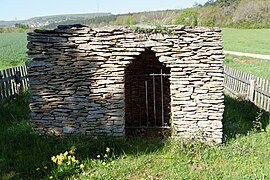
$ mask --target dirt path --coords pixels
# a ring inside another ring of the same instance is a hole
[[[228,51],[224,50],[224,54],[230,54],[240,56],[244,56],[251,57],[255,58],[264,59],[270,60],[270,55],[255,54],[247,53],[240,52]]]

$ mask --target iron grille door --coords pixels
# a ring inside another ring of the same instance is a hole
[[[160,73],[137,74],[135,73],[126,75],[126,95],[125,99],[126,101],[125,114],[126,124],[126,128],[169,128],[170,124],[170,89],[169,74],[164,74],[161,68]]]

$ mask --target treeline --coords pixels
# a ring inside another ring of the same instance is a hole
[[[172,24],[182,24],[196,26],[216,26],[223,27],[246,28],[270,28],[270,0],[219,0],[213,1],[215,0],[210,0],[203,5],[197,4],[192,8],[188,8],[183,10],[172,20]]]
[[[15,27],[10,27],[0,28],[0,33],[12,33],[16,32],[14,33],[30,32],[32,30],[33,30],[30,26],[23,24],[18,23],[13,26]]]
[[[45,28],[53,29],[57,27],[59,25],[76,24],[81,24],[88,25],[92,27],[101,26],[109,25],[113,25],[113,24],[117,17],[117,15],[110,15],[108,16],[103,16],[95,17],[87,19],[77,20],[69,20],[57,23],[52,23],[44,27]]]
[[[115,15],[103,13],[100,13],[100,16],[91,16],[88,14],[83,16],[81,15],[69,15],[73,17],[73,19],[65,19],[67,20],[50,24],[40,28],[52,29],[57,27],[58,25],[69,24],[84,24],[93,27],[111,25],[128,25],[126,26],[142,24],[160,26],[164,25],[177,24],[195,26],[221,27],[242,28],[270,28],[270,0],[209,0],[203,5],[195,3],[194,7],[181,10],[169,10],[146,12],[134,13]],[[0,28],[0,32],[29,32],[31,29],[28,25],[18,24],[14,27],[8,28]],[[66,15],[59,15],[57,18],[61,17],[63,19]],[[39,24],[38,18],[32,18],[38,22]],[[48,16],[50,19],[54,18]]]
[[[179,24],[183,25],[198,26],[219,27],[242,28],[270,28],[270,0],[209,0],[203,5],[195,3],[194,7],[181,10],[170,10],[149,12],[145,12],[122,15],[118,15],[114,23],[116,25],[134,25],[138,24],[159,25]]]
[[[157,25],[161,25],[170,24],[172,20],[180,11],[181,10],[165,10],[163,11],[144,12],[136,13],[132,13],[117,15],[112,15],[96,17],[91,18],[87,19],[75,20],[70,20],[64,21],[57,23],[52,23],[48,25],[44,26],[44,28],[48,28],[51,29],[55,28],[59,25],[70,24],[84,24],[93,27],[111,25],[122,25],[127,26],[140,24]]]

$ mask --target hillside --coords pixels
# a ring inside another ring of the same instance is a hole
[[[270,28],[270,0],[208,0],[204,5],[198,4],[194,4],[194,7],[185,9],[156,11],[122,14],[114,15],[110,13],[99,13],[79,14],[61,15],[37,17],[21,21],[0,21],[0,32],[2,27],[13,27],[17,24],[22,24],[34,28],[40,27],[47,28],[54,28],[58,25],[63,24],[85,24],[91,26],[118,25],[134,25],[138,24],[159,25],[176,24],[196,26],[206,26],[211,27],[215,26],[226,28]],[[6,32],[3,29],[2,32]]]
[[[215,0],[210,0],[202,6],[198,4],[191,8],[187,8],[182,11],[173,19],[172,24],[182,24],[196,26],[216,26],[223,27],[246,28],[270,28],[270,0],[219,0],[213,1]]]
[[[27,25],[33,28],[46,26],[47,25],[55,23],[60,23],[66,21],[75,21],[89,19],[98,17],[109,16],[113,14],[109,13],[89,13],[87,14],[75,14],[57,15],[49,16],[37,17],[31,18],[27,20],[13,21],[0,21],[0,27],[11,27],[16,25],[14,24],[22,24]]]

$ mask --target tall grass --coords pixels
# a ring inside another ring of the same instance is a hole
[[[155,138],[137,137],[116,139],[108,137],[100,137],[96,136],[90,137],[57,137],[38,133],[33,131],[27,116],[29,110],[27,104],[27,94],[11,101],[0,108],[1,115],[0,120],[2,124],[0,132],[0,177],[3,179],[46,179],[58,169],[51,161],[52,156],[63,152],[69,149],[73,146],[77,147],[76,157],[85,167],[79,174],[75,173],[74,175],[60,178],[64,179],[175,179],[261,179],[270,177],[269,167],[270,149],[266,147],[270,143],[269,122],[269,115],[259,116],[260,110],[242,100],[237,100],[226,96],[225,103],[226,106],[224,116],[224,133],[225,141],[224,145],[209,146],[195,140],[185,143],[180,139],[153,137]],[[110,158],[110,162],[103,163],[104,159],[96,157],[106,153],[106,146],[111,149]],[[262,125],[260,129],[253,129],[256,122]],[[36,168],[40,168],[39,172]]]

